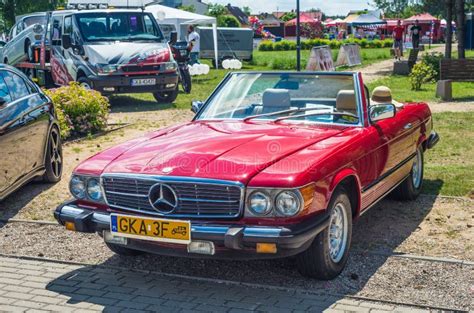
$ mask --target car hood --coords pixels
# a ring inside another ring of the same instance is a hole
[[[111,42],[101,43],[95,44],[90,44],[84,45],[85,52],[88,57],[90,62],[94,64],[123,65],[129,64],[138,65],[154,64],[170,61],[170,51],[168,45],[164,43],[152,43],[130,42],[118,42],[120,43]]]
[[[254,176],[269,166],[298,151],[343,131],[344,127],[305,127],[267,123],[217,122],[193,122],[175,127],[172,131],[162,132],[155,136],[150,136],[145,140],[140,140],[134,145],[123,150],[104,168],[103,173],[113,173],[144,174],[209,178],[238,181],[246,183]]]

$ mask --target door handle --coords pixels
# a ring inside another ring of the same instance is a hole
[[[411,129],[413,127],[412,123],[409,123],[405,125],[404,128],[406,130]]]

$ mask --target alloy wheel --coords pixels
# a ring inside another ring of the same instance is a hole
[[[346,248],[348,235],[348,219],[345,208],[343,203],[338,203],[334,208],[331,213],[329,228],[329,234],[328,238],[329,242],[329,256],[333,262],[338,263],[343,257]]]
[[[55,130],[54,129],[51,133],[50,138],[50,142],[49,146],[50,152],[50,159],[52,171],[55,177],[61,177],[62,171],[62,161],[63,163],[61,152],[61,148],[60,137],[59,133]]]

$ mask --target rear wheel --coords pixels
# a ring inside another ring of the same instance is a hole
[[[143,254],[144,254],[144,252],[137,250],[130,249],[116,244],[108,243],[106,242],[107,247],[113,252],[119,255],[124,256],[137,256]]]
[[[171,103],[175,101],[177,97],[179,92],[178,88],[178,84],[175,89],[171,91],[169,91],[153,93],[153,95],[156,101],[160,104],[164,104]]]
[[[56,127],[53,127],[50,133],[48,140],[48,145],[46,150],[45,167],[45,173],[43,176],[43,181],[49,183],[56,183],[61,179],[63,167],[62,144],[59,131]]]
[[[328,211],[330,215],[330,222],[328,227],[316,236],[311,245],[308,249],[297,256],[297,266],[300,273],[304,276],[325,280],[335,279],[343,270],[346,264],[348,257],[352,234],[352,212],[351,203],[347,193],[344,188],[337,188],[328,207]]]
[[[422,187],[423,183],[424,167],[424,162],[423,147],[420,145],[417,150],[416,155],[413,162],[412,168],[410,174],[392,193],[393,197],[399,200],[413,200],[417,198],[421,192]]]

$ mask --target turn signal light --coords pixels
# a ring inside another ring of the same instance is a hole
[[[276,244],[272,243],[257,243],[256,245],[256,249],[257,253],[264,253],[273,254],[277,253],[277,249]]]
[[[76,230],[75,225],[73,222],[65,222],[65,227],[67,230],[74,231]]]

